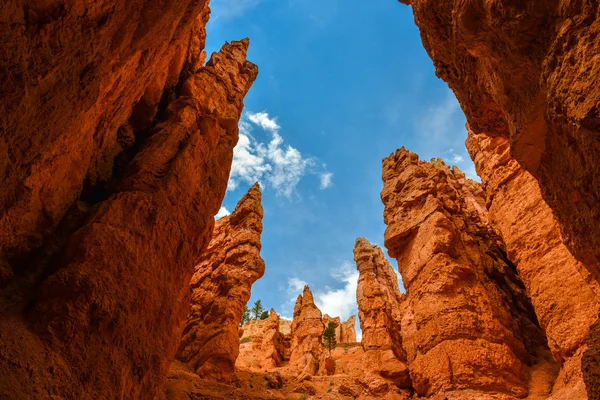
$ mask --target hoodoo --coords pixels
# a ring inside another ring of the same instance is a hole
[[[537,349],[542,352],[546,339],[538,326],[523,285],[505,256],[500,239],[490,227],[480,184],[467,179],[457,168],[449,168],[440,160],[420,161],[417,155],[402,148],[383,161],[383,189],[381,197],[384,204],[385,242],[391,256],[397,259],[406,291],[401,326],[403,348],[406,352],[413,386],[417,393],[428,396],[465,390],[476,391],[480,399],[498,393],[519,397],[528,396],[529,366],[533,364]]]
[[[232,214],[219,219],[215,225],[212,241],[201,257],[191,281],[191,311],[185,326],[176,358],[188,364],[199,376],[228,381],[233,377],[235,361],[239,351],[239,342],[238,327],[246,304],[250,298],[251,285],[265,273],[265,264],[260,255],[263,211],[259,186],[255,184],[240,200]]]

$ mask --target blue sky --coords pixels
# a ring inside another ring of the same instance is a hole
[[[454,96],[445,83],[435,76],[433,65],[422,45],[410,8],[394,0],[211,0],[212,16],[208,26],[207,49],[209,55],[227,41],[250,37],[248,58],[259,66],[259,76],[245,99],[245,111],[240,126],[240,142],[236,150],[229,187],[222,210],[231,210],[255,180],[259,180],[263,188],[264,223],[262,255],[267,265],[266,275],[253,286],[251,302],[258,299],[284,316],[291,317],[294,302],[304,283],[309,284],[322,311],[344,319],[356,311],[355,295],[357,274],[352,251],[355,239],[361,236],[382,247],[384,227],[381,199],[381,160],[401,146],[419,154],[421,159],[440,157],[474,177],[474,169],[465,148],[465,118]]]

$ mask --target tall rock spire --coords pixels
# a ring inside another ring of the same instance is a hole
[[[259,186],[255,183],[239,201],[234,211],[216,222],[213,237],[206,251],[201,257],[191,281],[191,311],[185,327],[177,355],[177,359],[190,365],[196,373],[202,377],[227,381],[233,377],[235,362],[239,352],[238,326],[243,314],[244,307],[249,300],[252,284],[264,274],[265,264],[260,255],[263,211]]]

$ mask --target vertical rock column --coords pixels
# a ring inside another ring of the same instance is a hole
[[[410,379],[406,363],[406,354],[402,346],[401,325],[402,295],[399,289],[397,275],[389,264],[380,248],[370,244],[365,238],[357,238],[354,249],[354,257],[359,273],[359,277],[357,289],[357,299],[360,324],[362,332],[362,346],[364,350],[363,361],[363,369],[366,373],[371,372],[377,373],[399,386],[407,388],[411,386]]]
[[[264,274],[265,264],[260,255],[263,209],[261,203],[261,193],[257,183],[240,200],[231,215],[222,218],[216,222],[212,241],[198,263],[191,281],[191,311],[184,329],[176,358],[190,365],[195,372],[202,377],[228,381],[234,376],[235,361],[239,353],[239,339],[238,330],[244,307],[249,300],[252,284]]]
[[[480,185],[467,179],[457,168],[450,169],[440,160],[434,160],[430,163],[419,161],[417,155],[402,148],[383,161],[383,176],[384,188],[380,196],[385,206],[384,219],[386,224],[385,243],[390,255],[398,260],[399,268],[407,291],[402,322],[402,343],[407,355],[413,386],[420,395],[469,389],[480,391],[483,399],[486,393],[500,393],[520,397],[526,396],[529,376],[527,367],[532,361],[530,351],[543,344],[545,337],[535,322],[535,317],[521,281],[517,277],[513,267],[506,259],[499,239],[489,226]]]
[[[292,338],[290,352],[289,366],[299,371],[299,378],[315,375],[319,368],[320,359],[323,352],[322,345],[322,336],[324,329],[324,325],[322,321],[322,314],[318,307],[315,305],[312,293],[309,287],[305,286],[302,295],[298,296],[294,309],[292,328],[291,334]]]
[[[501,137],[490,137],[484,134],[475,135],[469,131],[467,147],[474,161],[486,195],[490,223],[504,239],[508,257],[516,266],[520,277],[526,286],[539,321],[547,336],[549,346],[556,361],[564,364],[553,394],[557,396],[559,391],[568,392],[571,397],[585,397],[585,390],[580,367],[580,360],[591,325],[596,321],[599,310],[598,285],[589,272],[570,252],[561,239],[559,227],[549,207],[543,199],[537,181],[509,155],[509,141]]]

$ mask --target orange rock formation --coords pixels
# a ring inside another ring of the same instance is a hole
[[[503,2],[498,0],[457,1],[400,0],[411,5],[424,45],[434,62],[437,75],[446,81],[457,96],[473,132],[503,137],[509,141],[511,156],[537,179],[543,197],[557,218],[566,244],[575,256],[599,279],[600,275],[600,181],[600,168],[597,162],[600,158],[600,64],[597,60],[600,48],[597,36],[600,32],[600,11],[596,0],[570,1]]]
[[[4,125],[12,135],[2,135],[3,149],[9,148],[15,162],[2,158],[1,230],[2,314],[0,321],[0,396],[15,399],[55,395],[65,398],[152,398],[164,382],[189,305],[187,284],[195,261],[209,242],[216,214],[225,193],[244,97],[256,76],[258,68],[245,60],[248,40],[227,44],[199,71],[181,71],[194,20],[206,4],[202,2],[169,5],[137,7],[112,6],[103,1],[86,10],[75,6],[68,9],[38,6],[12,14],[15,28],[26,20],[30,29],[1,30],[17,36],[2,41],[10,46],[2,53],[2,70],[13,74],[3,81],[2,110],[10,117]],[[160,74],[170,82],[190,76],[177,86],[178,97],[160,114],[151,132],[135,139],[124,125],[135,103]],[[125,162],[121,166],[114,157],[126,147]],[[71,29],[63,29],[67,16],[72,22]]]
[[[585,398],[585,388],[581,374],[580,361],[590,327],[597,318],[599,310],[598,284],[580,262],[573,257],[561,239],[558,225],[550,209],[543,199],[536,179],[510,157],[508,140],[501,137],[492,138],[484,134],[475,135],[471,132],[467,141],[467,146],[482,180],[487,199],[490,223],[504,239],[508,258],[516,265],[519,276],[523,281],[528,291],[538,319],[547,336],[549,346],[556,360],[565,366],[553,392],[555,398],[564,392],[564,398]]]
[[[322,353],[322,335],[324,328],[321,312],[314,302],[313,296],[308,286],[305,286],[302,295],[298,296],[294,309],[292,328],[291,334],[292,338],[291,343],[291,350],[289,362],[289,366],[298,370],[301,377],[312,376],[318,372]]]
[[[402,148],[383,161],[384,188],[381,195],[385,207],[384,218],[386,224],[385,243],[391,256],[396,258],[407,291],[401,323],[402,344],[406,352],[413,385],[418,394],[430,396],[435,394],[469,389],[479,391],[482,399],[489,393],[501,393],[512,396],[522,397],[528,394],[529,367],[536,350],[544,345],[545,338],[538,327],[522,283],[516,275],[512,265],[506,259],[499,239],[489,226],[480,184],[469,180],[456,168],[450,169],[439,159],[430,163],[419,161],[417,156]]]
[[[356,240],[354,251],[354,258],[360,275],[357,288],[357,299],[362,337],[362,346],[364,350],[363,361],[363,372],[368,373],[376,373],[402,387],[411,388],[410,378],[406,364],[406,354],[402,346],[402,341],[400,321],[402,317],[401,312],[402,295],[399,289],[397,276],[385,258],[380,248],[372,245],[364,237]]]
[[[238,327],[245,305],[250,298],[251,285],[264,274],[265,264],[260,255],[263,209],[261,203],[261,193],[257,183],[240,200],[231,215],[222,218],[216,222],[213,237],[205,253],[203,253],[190,283],[192,291],[191,300],[191,311],[185,326],[177,354],[177,359],[188,364],[199,376],[228,381],[233,377],[235,361],[239,351],[239,342]]]
[[[342,323],[340,317],[333,318],[326,314],[323,317],[323,323],[326,328],[329,322],[331,322],[335,325],[336,338],[336,342],[339,344],[356,343],[356,331],[355,329],[356,317],[354,314]]]
[[[264,327],[260,337],[253,341],[253,349],[258,355],[260,367],[264,369],[270,369],[280,366],[284,357],[284,351],[283,336],[280,332],[279,327],[280,319],[278,314],[271,308],[269,317],[265,321]]]

